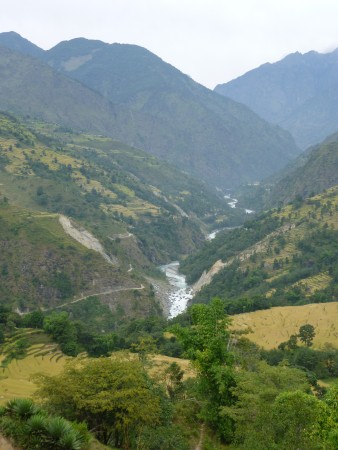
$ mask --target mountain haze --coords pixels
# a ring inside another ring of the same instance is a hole
[[[47,86],[41,78],[46,79],[43,73],[48,73],[44,65],[40,67],[29,80],[35,90],[41,85],[41,96],[37,95],[34,111],[29,112],[32,108],[21,104],[15,96],[15,87],[32,91],[24,72],[30,72],[27,58],[23,67],[17,59],[18,68],[2,80],[4,86],[0,107],[25,114],[34,114],[45,119],[63,123],[75,128],[108,135],[153,154],[172,163],[215,186],[225,187],[266,177],[283,166],[300,152],[289,135],[278,127],[269,125],[246,107],[212,92],[197,83],[144,48],[133,45],[109,44],[80,38],[60,44],[39,56],[49,63],[51,67],[68,76],[59,79],[55,72],[49,72],[49,79],[52,75],[56,79]],[[56,114],[55,108],[40,98],[48,95],[57,100],[60,112],[65,101],[65,110],[77,107],[79,113],[69,113],[66,121],[62,114]],[[70,76],[81,83],[67,85],[64,92],[53,93],[59,82],[66,83]],[[82,94],[68,98],[68,87]],[[8,84],[13,87],[7,99],[6,94]],[[1,57],[5,65],[10,54]],[[0,43],[4,44],[3,35],[0,35]],[[84,85],[90,87],[89,92],[85,90]],[[24,44],[20,52],[26,52]],[[33,66],[39,63],[34,59]],[[15,35],[16,49],[18,39]],[[26,95],[22,91],[20,98]],[[17,52],[15,58],[20,59]]]
[[[223,95],[245,104],[266,120],[279,125],[291,133],[300,147],[305,148],[321,141],[327,136],[338,130],[338,49],[330,53],[322,54],[312,51],[305,54],[297,53],[290,54],[283,59],[273,64],[268,63],[248,72],[240,77],[227,83],[216,86],[215,91]]]
[[[277,175],[277,181],[271,186],[266,194],[265,205],[271,207],[277,204],[290,202],[297,197],[305,198],[321,192],[338,184],[338,134],[334,134],[321,143],[309,149],[290,166],[287,171],[283,171],[283,176]]]

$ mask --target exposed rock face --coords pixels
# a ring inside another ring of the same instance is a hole
[[[193,292],[196,293],[200,291],[202,287],[209,284],[212,280],[213,276],[217,274],[223,268],[232,264],[235,260],[244,261],[248,259],[253,255],[257,253],[265,252],[269,244],[271,238],[285,233],[291,229],[295,228],[295,224],[286,224],[281,227],[277,230],[271,233],[262,240],[244,251],[239,253],[236,257],[229,258],[228,260],[224,262],[221,260],[216,261],[213,265],[208,271],[204,271],[199,279],[193,286]]]
[[[63,228],[65,232],[88,249],[93,250],[101,254],[104,259],[110,263],[115,265],[118,261],[115,257],[114,260],[106,254],[100,242],[88,231],[83,228],[77,227],[75,225],[71,220],[63,215],[60,214],[59,221]]]

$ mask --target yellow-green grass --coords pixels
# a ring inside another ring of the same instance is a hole
[[[28,350],[28,354],[25,358],[17,360],[12,360],[6,369],[0,369],[0,404],[4,404],[11,399],[21,397],[32,397],[37,387],[32,378],[33,374],[40,373],[52,376],[60,373],[64,368],[66,361],[70,359],[57,350],[56,345],[44,345],[39,344],[31,346]],[[186,378],[194,376],[194,372],[188,360],[159,355],[153,355],[149,357],[149,373],[153,376],[159,379],[163,379],[163,374],[165,370],[172,362],[176,362],[184,372],[184,378]],[[134,353],[129,353],[129,358],[135,359],[139,356]],[[113,353],[112,358],[116,357],[120,353]],[[0,356],[0,363],[5,358]]]
[[[136,197],[131,202],[127,202],[126,206],[118,204],[109,204],[111,205],[101,204],[100,206],[102,210],[106,213],[112,213],[116,212],[128,217],[132,217],[132,218],[136,219],[141,216],[148,214],[155,216],[160,214],[159,208],[152,204],[146,201],[144,201]]]
[[[309,296],[313,294],[317,291],[322,290],[329,286],[329,285],[332,280],[332,278],[326,273],[320,273],[320,274],[310,277],[303,279],[300,281],[294,284],[293,286],[299,286],[305,288],[306,296]]]
[[[150,370],[150,374],[158,377],[162,378],[164,372],[173,362],[177,363],[184,372],[184,379],[190,378],[195,376],[195,373],[190,361],[186,359],[175,358],[163,355],[153,355],[151,358],[152,366]]]
[[[35,373],[43,373],[49,375],[55,375],[61,372],[67,358],[61,354],[55,352],[55,346],[48,347],[39,345],[36,345],[29,348],[29,353],[24,359],[12,360],[6,369],[0,369],[0,404],[3,404],[10,399],[20,397],[31,397],[36,389],[36,385],[31,378]],[[42,354],[48,351],[48,353],[44,355]]]
[[[29,169],[29,165],[26,159],[26,155],[34,161],[39,161],[47,165],[50,170],[59,170],[62,165],[70,165],[74,168],[80,168],[82,164],[81,161],[69,155],[58,153],[46,147],[39,145],[32,147],[27,146],[18,148],[16,145],[16,140],[12,139],[5,139],[1,138],[0,143],[3,150],[2,151],[8,158],[9,162],[6,166],[7,172],[19,175],[25,171],[25,175],[33,175],[33,171]],[[6,150],[11,147],[10,151]]]
[[[313,348],[323,348],[326,344],[330,344],[338,349],[338,302],[318,304],[312,304],[301,306],[278,307],[265,310],[241,314],[233,316],[232,330],[242,330],[249,329],[253,331],[247,337],[260,346],[266,349],[276,348],[282,342],[287,341],[292,334],[297,334],[299,327],[305,324],[310,324],[314,326],[316,334],[313,343]]]

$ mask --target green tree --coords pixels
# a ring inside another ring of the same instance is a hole
[[[299,390],[304,392],[309,391],[309,385],[307,381],[306,376],[302,371],[285,366],[273,367],[262,361],[257,361],[250,371],[242,370],[237,371],[235,375],[236,381],[236,386],[232,389],[232,393],[236,400],[235,405],[223,407],[223,412],[233,418],[236,426],[234,439],[237,446],[242,449],[259,450],[274,449],[275,435],[274,424],[272,420],[272,414],[274,402],[278,395],[287,390],[292,391]]]
[[[183,381],[184,372],[176,362],[172,362],[169,366],[165,371],[166,389],[169,396],[172,400],[176,398],[182,393],[184,388]]]
[[[43,328],[46,333],[50,334],[55,341],[60,344],[62,351],[66,354],[72,356],[76,356],[79,352],[77,340],[77,330],[75,324],[68,318],[68,314],[65,312],[58,313],[54,312],[52,314],[46,317],[43,322]]]
[[[182,344],[186,354],[191,360],[197,371],[200,390],[203,397],[201,416],[205,420],[218,431],[223,440],[230,441],[232,433],[232,420],[225,414],[220,413],[223,406],[232,404],[233,400],[231,389],[234,385],[233,354],[227,350],[230,334],[228,329],[230,320],[224,313],[224,304],[220,299],[214,298],[209,305],[201,304],[194,305],[189,309],[193,326],[186,328],[177,325],[173,326],[171,330]]]
[[[69,363],[64,372],[58,376],[52,377],[41,375],[37,378],[39,385],[38,396],[45,400],[46,406],[56,413],[64,415],[69,420],[85,421],[104,443],[111,443],[117,447],[130,448],[132,438],[142,426],[147,425],[151,426],[158,423],[161,411],[159,398],[151,387],[151,383],[149,378],[139,362],[122,359],[99,358],[94,360],[81,360],[77,359]]]
[[[272,410],[272,421],[275,437],[275,441],[279,448],[291,450],[305,449],[310,450],[315,450],[323,447],[323,432],[327,426],[327,422],[329,418],[329,409],[326,404],[313,396],[300,391],[293,392],[282,392],[275,400]]]
[[[307,346],[309,347],[313,345],[313,342],[312,342],[315,336],[315,327],[309,324],[305,324],[300,327],[299,330],[298,336],[301,341]]]

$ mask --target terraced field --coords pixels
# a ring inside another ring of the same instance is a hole
[[[271,349],[276,347],[282,342],[287,341],[292,334],[297,334],[299,327],[305,324],[310,324],[314,326],[316,334],[313,343],[313,348],[322,348],[326,344],[330,344],[338,349],[338,302],[321,304],[312,304],[301,306],[279,307],[232,316],[233,320],[232,325],[232,330],[243,330],[247,329],[251,330],[247,337],[260,346],[266,349]]]
[[[0,368],[0,404],[4,404],[7,400],[18,397],[31,397],[36,388],[36,386],[31,379],[32,375],[40,372],[50,375],[57,374],[61,372],[65,364],[66,358],[63,354],[58,351],[56,345],[46,344],[35,344],[29,348],[27,356],[23,359],[15,359],[10,362],[6,368]],[[0,361],[1,363],[5,357],[1,356]]]
[[[37,373],[42,373],[48,375],[57,375],[62,371],[66,362],[70,358],[65,356],[52,344],[37,344],[30,347],[25,358],[12,360],[6,368],[0,368],[0,405],[5,403],[10,399],[20,397],[31,397],[36,389],[36,385],[32,379],[32,376]],[[149,371],[151,375],[160,380],[163,380],[163,373],[171,363],[176,362],[185,373],[185,379],[194,375],[193,370],[188,360],[173,358],[161,355],[154,355],[149,358]],[[128,356],[133,359],[138,357],[136,353],[132,353]],[[1,355],[0,362],[5,358]],[[112,359],[119,353],[113,354]]]

